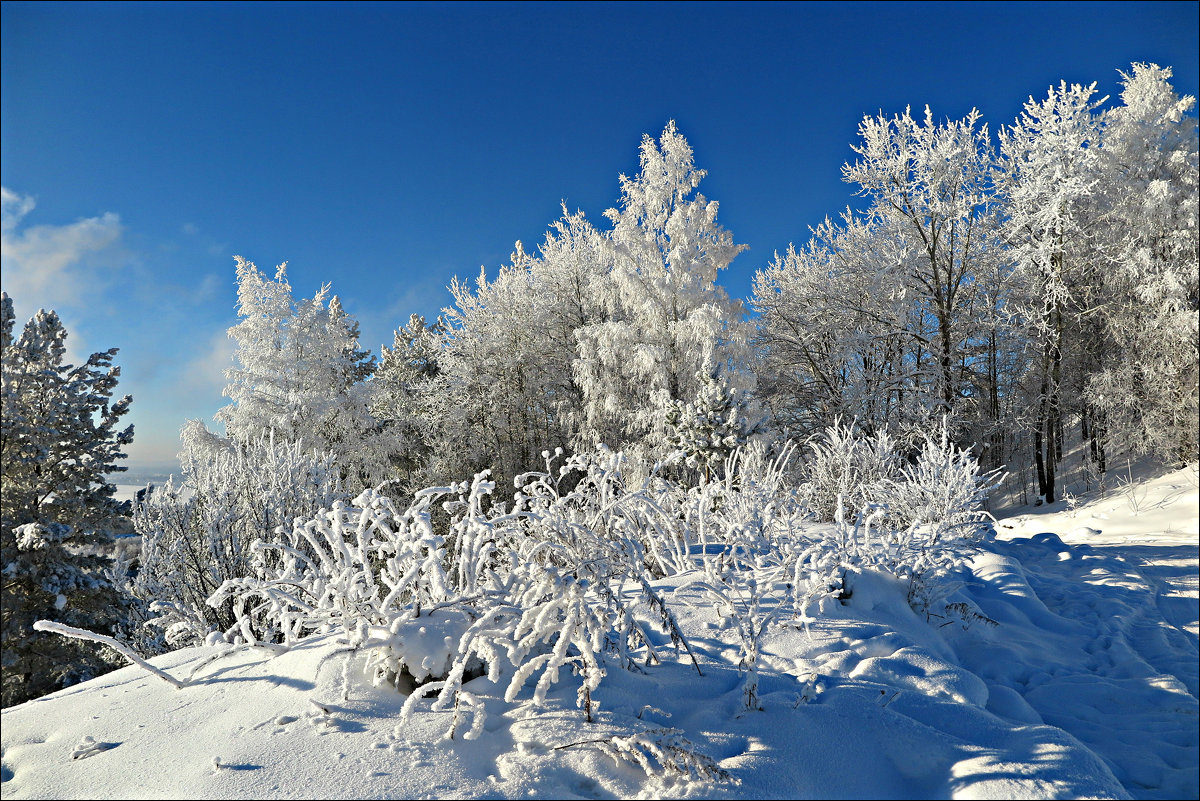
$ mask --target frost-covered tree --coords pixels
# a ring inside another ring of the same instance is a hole
[[[454,304],[442,310],[436,338],[402,329],[374,379],[372,409],[391,427],[417,434],[423,443],[410,467],[433,483],[489,468],[501,484],[537,466],[540,452],[547,447],[587,449],[600,442],[657,460],[669,453],[666,415],[672,408],[693,402],[707,380],[699,377],[707,353],[713,361],[707,374],[721,383],[719,394],[749,405],[753,378],[741,308],[716,285],[717,274],[743,249],[716,222],[717,204],[693,193],[704,173],[693,168],[691,148],[671,123],[658,141],[646,136],[642,144],[642,170],[635,180],[622,176],[622,205],[607,212],[613,230],[601,233],[579,212],[564,210],[535,254],[518,243],[510,263],[490,279],[484,271],[474,282],[456,280],[450,287]],[[420,365],[436,365],[427,374]]]
[[[237,256],[238,314],[244,319],[228,331],[237,344],[235,358],[237,366],[226,371],[229,382],[223,393],[233,401],[216,414],[230,438],[245,443],[270,430],[283,440],[301,442],[306,449],[334,450],[348,485],[361,486],[372,485],[386,478],[389,442],[368,410],[367,390],[362,382],[374,371],[374,360],[358,346],[358,324],[343,309],[336,295],[327,302],[329,284],[322,287],[311,299],[295,300],[283,264],[271,280],[252,263]]]
[[[576,377],[576,364],[580,357],[579,332],[609,319],[609,311],[605,299],[605,288],[609,281],[613,263],[613,254],[608,238],[587,221],[582,212],[568,213],[564,204],[562,217],[553,224],[539,250],[539,259],[532,265],[538,281],[538,292],[530,301],[537,309],[538,332],[552,360],[546,367],[555,373],[557,379],[553,388],[555,411],[567,431],[576,434],[584,424],[584,392]]]
[[[1062,458],[1064,414],[1075,412],[1091,422],[1092,435],[1098,434],[1094,411],[1084,405],[1064,401],[1064,390],[1075,389],[1074,396],[1080,396],[1082,371],[1088,367],[1087,351],[1095,349],[1096,338],[1088,323],[1094,304],[1100,256],[1098,242],[1105,221],[1099,201],[1103,179],[1100,162],[1101,123],[1096,110],[1106,98],[1094,99],[1095,86],[1067,85],[1064,81],[1039,102],[1030,97],[1015,124],[1001,131],[999,184],[1004,214],[1004,234],[1010,258],[1029,291],[1015,297],[1028,324],[1032,360],[1031,381],[1033,452],[1040,494],[1049,502],[1055,500],[1057,463]]]
[[[1091,379],[1086,390],[1093,403],[1107,414],[1109,426],[1137,450],[1181,461],[1196,459],[1200,444],[1200,333],[1197,326],[1200,307],[1198,196],[1198,157],[1197,118],[1188,114],[1195,106],[1195,97],[1178,95],[1169,82],[1171,69],[1137,62],[1123,78],[1122,104],[1105,114],[1104,139],[1099,154],[1105,176],[1106,230],[1105,267],[1101,276],[1099,314],[1113,355]]]
[[[985,333],[979,324],[979,312],[995,303],[978,295],[985,289],[976,277],[997,252],[995,213],[990,183],[994,157],[986,124],[979,124],[980,114],[975,108],[963,119],[936,123],[928,106],[921,122],[912,117],[910,109],[893,117],[865,117],[858,128],[862,143],[853,147],[860,160],[843,166],[843,180],[858,186],[858,193],[872,201],[867,215],[871,223],[900,238],[906,246],[899,254],[904,283],[896,289],[905,295],[918,314],[918,326],[909,334],[922,340],[911,369],[929,374],[938,404],[935,414],[964,415],[966,406],[978,403],[978,374],[986,369]]]
[[[401,483],[406,491],[413,491],[435,481],[430,472],[444,421],[446,376],[442,351],[445,340],[445,330],[441,318],[429,324],[422,315],[412,314],[408,323],[394,331],[392,348],[383,345],[377,368],[369,386],[369,411],[383,426],[383,434],[392,444],[389,462],[395,479]]]
[[[745,409],[753,404],[752,399],[729,388],[711,357],[706,359],[698,377],[702,385],[696,396],[687,402],[676,400],[666,414],[668,445],[672,452],[667,460],[681,463],[706,481],[717,476],[735,450],[749,442],[751,437],[762,430],[762,418],[750,419]]]
[[[758,381],[764,404],[770,411],[777,436],[805,440],[844,418],[868,435],[884,430],[898,436],[919,426],[938,402],[930,393],[934,385],[921,370],[921,356],[928,340],[919,308],[908,302],[905,271],[906,243],[901,236],[846,212],[838,225],[828,219],[814,230],[811,240],[799,251],[793,247],[756,274],[752,306],[760,313],[756,341],[763,358]]]
[[[2,566],[2,704],[15,704],[93,676],[116,666],[91,648],[31,630],[36,619],[49,618],[71,625],[111,632],[124,616],[120,596],[105,574],[110,561],[101,554],[122,512],[107,474],[127,469],[118,464],[133,436],[133,427],[117,427],[132,402],[130,396],[112,400],[121,370],[112,364],[117,349],[92,354],[83,365],[64,364],[66,331],[55,312],[39,311],[15,338],[13,304],[6,292],[1,294],[3,414],[0,441],[2,496],[0,503],[0,562]]]
[[[621,175],[621,205],[604,213],[614,226],[609,236],[612,265],[609,280],[600,284],[607,313],[603,319],[578,329],[579,357],[575,363],[575,379],[583,393],[583,415],[579,441],[627,446],[659,459],[666,453],[666,414],[674,402],[691,400],[701,388],[697,375],[706,352],[725,368],[723,376],[732,390],[745,391],[754,385],[740,303],[731,300],[716,282],[719,274],[743,249],[716,220],[718,204],[694,192],[706,173],[694,167],[692,149],[671,121],[657,141],[648,135],[642,138],[639,173],[634,179]]]
[[[539,317],[542,310],[531,301],[542,291],[534,259],[518,243],[510,264],[503,267],[491,282],[482,272],[473,287],[456,279],[451,287],[455,305],[442,310],[447,329],[446,353],[443,360],[447,368],[455,418],[461,421],[457,442],[448,443],[462,461],[458,469],[490,469],[504,482],[538,464],[540,451],[547,445],[564,445],[569,434],[563,428],[558,410],[564,376],[569,376],[569,362],[557,357],[550,342],[545,339]]]
[[[396,346],[384,350],[382,363],[373,381],[376,413],[389,423],[418,435],[424,444],[421,469],[427,482],[443,482],[463,474],[490,468],[501,485],[539,464],[539,454],[546,446],[567,447],[582,418],[583,392],[574,379],[573,366],[578,358],[577,331],[604,318],[600,286],[608,280],[609,254],[606,239],[578,212],[569,214],[564,207],[563,217],[552,225],[536,254],[527,253],[519,242],[510,262],[490,281],[483,272],[475,282],[455,281],[451,287],[454,302],[431,328],[418,319],[397,333]]]
[[[962,120],[936,124],[928,107],[923,121],[914,120],[910,111],[891,117],[864,118],[860,126],[859,161],[843,166],[843,177],[872,202],[862,214],[847,210],[836,223],[828,219],[814,230],[808,244],[799,250],[793,247],[756,276],[753,306],[761,313],[757,341],[764,358],[761,379],[764,399],[781,434],[808,437],[842,419],[851,420],[867,435],[885,431],[901,437],[948,413],[959,431],[981,438],[991,433],[1002,416],[998,369],[1013,346],[1004,312],[1009,280],[1002,262],[990,189],[993,156],[986,129],[975,110]]]

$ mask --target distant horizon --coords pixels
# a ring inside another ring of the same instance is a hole
[[[1172,67],[1179,94],[1200,93],[1200,2],[1074,3],[533,4],[529,3],[80,3],[5,3],[2,8],[3,289],[13,296],[20,326],[40,306],[58,311],[68,331],[69,359],[117,346],[121,394],[132,394],[135,437],[125,464],[133,471],[178,472],[179,431],[186,420],[199,417],[212,427],[234,346],[225,331],[237,322],[233,255],[242,255],[267,272],[285,260],[296,297],[310,297],[326,281],[361,325],[360,345],[376,355],[412,312],[432,318],[450,301],[449,280],[496,274],[519,240],[533,253],[564,203],[604,229],[603,211],[619,201],[619,174],[635,175],[639,141],[675,120],[707,174],[698,191],[721,205],[718,220],[747,250],[719,280],[731,297],[746,300],[755,273],[821,221],[857,202],[840,176],[863,116],[931,107],[936,119],[960,118],[977,106],[992,133],[1059,81],[1091,83],[1116,102],[1121,71],[1137,60]]]

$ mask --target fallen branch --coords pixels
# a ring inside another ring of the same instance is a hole
[[[126,646],[111,637],[47,620],[39,620],[33,624],[33,630],[52,632],[70,638],[88,640],[106,645],[119,653],[132,663],[141,667],[179,689],[185,687],[186,683],[178,680],[143,659]]]

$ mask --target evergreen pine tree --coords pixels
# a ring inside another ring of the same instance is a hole
[[[15,311],[7,293],[0,293],[2,316],[3,413],[0,446],[2,461],[2,499],[0,503],[0,562],[3,576],[0,628],[2,643],[2,705],[11,706],[94,676],[117,666],[91,645],[32,630],[32,623],[42,618],[110,634],[123,617],[121,596],[105,574],[110,561],[101,553],[122,513],[106,475],[127,469],[116,464],[133,435],[133,426],[118,431],[118,420],[129,410],[130,396],[111,401],[121,369],[111,364],[117,349],[92,354],[81,367],[64,363],[66,331],[56,313],[40,311],[27,323],[20,338],[14,338]]]

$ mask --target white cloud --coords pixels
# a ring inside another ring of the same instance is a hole
[[[4,289],[13,297],[14,305],[27,309],[45,308],[54,309],[78,303],[102,278],[95,267],[86,264],[86,257],[114,247],[120,239],[123,229],[118,215],[111,212],[64,225],[22,226],[23,218],[37,205],[32,197],[19,195],[5,187],[0,187],[0,265],[2,269]]]
[[[159,468],[174,461],[180,449],[179,434],[181,426],[187,419],[201,419],[211,429],[221,430],[212,421],[213,414],[227,402],[222,393],[225,383],[224,370],[233,366],[233,354],[236,343],[222,330],[213,334],[207,342],[199,341],[192,357],[172,370],[157,373],[151,378],[145,376],[140,390],[135,389],[130,417],[135,426],[135,439],[128,449],[128,465],[135,469]]]
[[[228,258],[232,255],[227,243],[218,241],[208,235],[196,224],[192,222],[185,222],[180,229],[181,233],[188,237],[196,243],[202,244],[206,253],[211,256],[222,256]]]
[[[226,279],[213,273],[209,273],[204,276],[199,286],[195,288],[193,295],[197,303],[206,303],[211,301],[216,298],[221,291],[225,289]]]
[[[226,369],[232,368],[236,342],[223,330],[212,336],[205,350],[187,363],[183,370],[183,377],[177,382],[176,387],[181,400],[193,402],[199,398],[210,398],[219,402],[223,396],[223,390],[227,382],[224,373]]]
[[[449,292],[439,279],[427,277],[423,280],[412,280],[401,293],[381,308],[356,308],[366,304],[353,303],[354,298],[343,298],[348,304],[348,309],[360,323],[360,346],[378,356],[381,345],[392,346],[394,331],[407,324],[411,314],[416,313],[425,317],[428,323],[432,323],[441,312],[442,308],[451,304],[452,300]]]
[[[23,197],[5,187],[0,187],[0,207],[3,211],[0,215],[0,227],[6,234],[24,216],[35,207],[35,201],[30,197]]]

